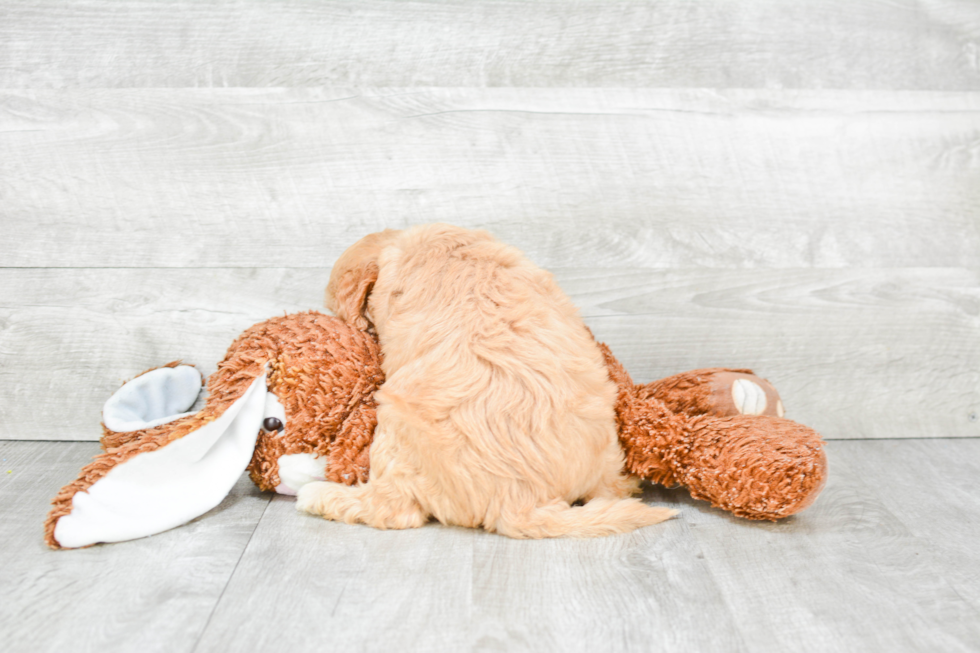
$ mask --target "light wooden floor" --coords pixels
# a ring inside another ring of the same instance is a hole
[[[518,541],[487,533],[432,524],[414,531],[388,532],[324,521],[295,512],[291,498],[259,493],[245,477],[221,506],[186,526],[143,540],[72,551],[50,552],[41,541],[41,523],[49,499],[97,449],[96,443],[0,442],[3,473],[0,477],[0,648],[9,653],[84,651],[524,651],[980,651],[980,510],[980,439],[829,442],[830,482],[817,503],[799,516],[774,524],[742,521],[688,498],[683,491],[648,488],[644,500],[681,509],[679,518],[631,534],[593,540]]]

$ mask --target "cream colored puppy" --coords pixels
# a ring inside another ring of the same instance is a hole
[[[348,249],[335,264],[328,286],[326,304],[337,316],[362,329],[373,323],[382,345],[386,381],[377,394],[378,422],[370,452],[369,482],[353,487],[327,482],[309,483],[298,492],[298,509],[331,519],[383,528],[417,528],[433,517],[446,524],[480,527],[516,538],[585,537],[624,532],[668,519],[675,511],[650,507],[629,497],[635,484],[623,474],[623,454],[618,440],[614,408],[617,393],[596,346],[573,305],[549,274],[529,262],[519,251],[494,240],[488,233],[437,224],[371,234]]]

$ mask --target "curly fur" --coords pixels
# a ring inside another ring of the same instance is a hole
[[[374,325],[384,353],[385,382],[378,393],[377,427],[370,453],[370,482],[353,488],[330,482],[308,484],[299,491],[298,508],[327,518],[387,528],[419,527],[432,517],[444,523],[483,528],[514,537],[595,536],[627,531],[667,519],[674,511],[650,507],[628,497],[636,486],[623,473],[623,454],[617,438],[615,415],[616,389],[608,375],[599,350],[572,304],[547,272],[533,265],[517,250],[494,240],[489,234],[445,225],[425,225],[402,232],[388,231],[366,237],[347,250],[337,262],[328,285],[327,306],[357,329]]]
[[[696,497],[743,518],[758,520],[776,520],[796,513],[811,505],[823,488],[827,478],[827,461],[820,436],[810,428],[772,415],[733,415],[730,401],[719,400],[717,377],[726,380],[749,378],[758,384],[767,383],[752,374],[751,370],[727,370],[719,368],[691,371],[644,385],[636,385],[606,345],[599,344],[611,374],[618,387],[617,416],[619,435],[626,453],[626,468],[632,474],[667,486],[684,485]],[[685,412],[673,412],[667,402],[681,406]]]
[[[636,477],[668,485],[684,484],[693,496],[745,518],[774,520],[796,513],[813,503],[827,479],[827,462],[818,433],[772,414],[781,403],[773,387],[747,370],[700,369],[638,386],[605,345],[595,343],[549,275],[485,234],[432,226],[432,232],[385,232],[371,236],[343,254],[328,285],[328,304],[349,322],[314,312],[277,317],[250,327],[236,340],[208,382],[209,397],[202,411],[156,427],[121,434],[104,428],[103,452],[56,496],[44,530],[49,546],[60,548],[52,533],[59,519],[72,511],[72,501],[118,465],[183,437],[222,415],[269,366],[268,387],[282,401],[287,423],[284,432],[259,433],[249,472],[257,486],[270,491],[280,484],[278,461],[283,454],[311,453],[320,456],[329,482],[301,492],[299,507],[327,516],[391,529],[421,525],[430,515],[447,522],[483,527],[516,537],[606,534],[661,520],[671,512],[622,499],[634,486]],[[731,400],[733,382],[742,377],[760,386],[769,398],[766,415],[739,415]],[[390,343],[384,364],[374,328]]]

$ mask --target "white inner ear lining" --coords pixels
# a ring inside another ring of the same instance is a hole
[[[146,429],[176,420],[193,413],[185,412],[194,405],[203,385],[201,374],[193,366],[182,365],[174,367],[159,368],[146,373],[126,383],[107,400],[103,408],[103,422],[108,429],[118,432],[126,432]]]
[[[116,542],[151,535],[185,523],[218,505],[239,479],[251,460],[265,405],[266,376],[265,371],[249,385],[245,393],[214,420],[160,448],[139,454],[117,465],[85,491],[76,493],[72,499],[72,511],[58,520],[54,535],[63,547],[74,548],[100,542]]]

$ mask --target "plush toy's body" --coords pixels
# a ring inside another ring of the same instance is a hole
[[[324,314],[310,312],[275,318],[249,328],[235,341],[209,381],[206,407],[194,414],[182,413],[193,405],[201,385],[200,375],[192,367],[173,363],[150,370],[127,383],[106,404],[102,442],[105,450],[56,496],[44,530],[47,543],[54,548],[70,548],[146,536],[185,523],[220,503],[246,468],[259,488],[294,495],[304,483],[322,479],[349,484],[366,481],[369,473],[369,449],[376,420],[374,393],[383,382],[380,347],[372,335]],[[818,434],[781,416],[783,407],[773,387],[747,370],[700,369],[642,386],[635,386],[624,369],[603,344],[609,374],[619,387],[617,418],[629,474],[668,485],[684,484],[695,497],[749,519],[778,519],[807,507],[821,490],[826,476],[826,461]]]

